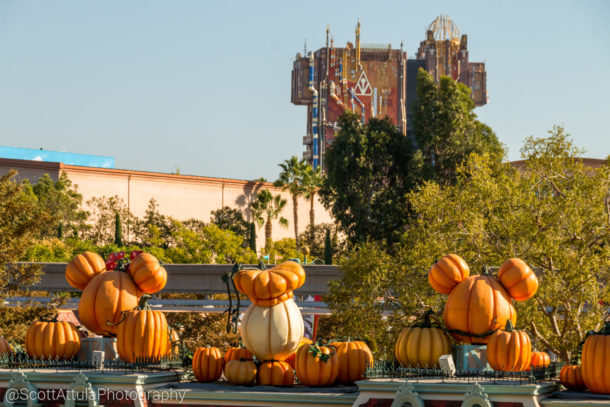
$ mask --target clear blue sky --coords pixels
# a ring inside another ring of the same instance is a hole
[[[290,104],[290,74],[295,53],[302,52],[305,39],[310,50],[323,46],[327,23],[338,47],[353,39],[356,20],[362,20],[362,43],[390,43],[396,48],[403,39],[408,55],[414,55],[428,25],[438,14],[448,14],[467,35],[471,61],[486,61],[490,104],[477,110],[480,119],[491,126],[509,150],[509,159],[517,159],[524,137],[543,134],[555,124],[563,124],[588,157],[605,158],[610,152],[610,1],[532,1],[430,2],[401,0],[390,2],[354,1],[155,1],[151,0],[57,1],[0,0],[0,145],[4,145],[115,156],[117,168],[173,172],[178,168],[184,174],[250,179],[264,177],[273,181],[278,173],[277,164],[293,155],[301,156],[307,108]]]

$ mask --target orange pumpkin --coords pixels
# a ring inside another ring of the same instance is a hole
[[[326,347],[308,344],[304,344],[297,349],[295,360],[296,373],[301,383],[307,386],[329,386],[335,383],[339,373],[339,360],[334,347]]]
[[[10,354],[13,352],[12,347],[10,344],[4,337],[0,336],[0,355]]]
[[[329,345],[335,346],[339,364],[338,378],[337,378],[340,383],[349,384],[362,379],[367,366],[372,366],[373,362],[373,356],[367,344],[361,341],[349,341],[345,342],[334,342]]]
[[[439,356],[446,354],[451,354],[451,339],[447,333],[440,328],[430,327],[410,327],[403,330],[399,336],[395,346],[395,355],[400,364],[405,367],[424,368],[433,368],[440,369]]]
[[[517,301],[522,301],[527,300],[533,297],[537,290],[539,285],[538,280],[535,274],[527,264],[523,260],[516,258],[511,258],[504,263],[497,272],[498,279],[507,291],[509,295]]]
[[[146,293],[151,294],[161,291],[167,283],[167,272],[161,265],[156,257],[148,253],[142,253],[136,256],[129,266],[128,271],[129,273],[140,290]]]
[[[221,352],[217,347],[211,347],[202,347],[197,349],[193,357],[192,366],[193,373],[198,382],[213,382],[218,380],[222,374],[224,363]]]
[[[241,359],[248,360],[252,360],[253,356],[251,352],[247,349],[243,347],[231,347],[227,349],[227,350],[224,356],[224,360],[225,364],[232,360],[237,360]]]
[[[238,290],[249,297],[252,302],[261,306],[272,306],[282,302],[293,297],[292,291],[297,289],[302,286],[305,281],[305,272],[301,265],[293,261],[286,261],[267,270],[255,269],[243,269],[239,271],[234,275],[233,280]]]
[[[531,367],[535,369],[540,369],[548,367],[550,364],[550,356],[545,352],[534,352],[532,353],[531,362]]]
[[[509,319],[516,325],[516,312],[506,291],[496,278],[486,275],[478,275],[469,277],[454,288],[448,298],[444,311],[444,317],[445,325],[448,330],[458,330],[466,333],[450,333],[455,339],[468,343],[487,343],[489,337],[488,332],[504,327]],[[469,335],[486,335],[482,337]]]
[[[123,311],[129,311],[138,306],[139,297],[143,294],[135,285],[130,275],[124,272],[118,271],[108,271],[95,276],[86,286],[81,295],[78,308],[78,316],[80,321],[86,328],[95,333],[100,335],[115,336],[118,330],[118,326],[108,324],[108,322],[114,324],[119,323]]]
[[[78,355],[80,348],[80,337],[76,328],[71,322],[53,320],[49,321],[36,321],[31,324],[26,333],[25,342],[26,350],[29,356],[33,358],[70,359]]]
[[[171,352],[171,348],[168,348],[168,328],[165,316],[161,311],[143,310],[132,310],[126,312],[122,321],[118,324],[117,341],[117,350],[120,357],[124,362],[133,363],[139,359],[152,360],[157,360],[166,356]]]
[[[444,294],[449,294],[456,285],[469,277],[470,271],[467,263],[459,256],[455,254],[448,254],[435,263],[430,270],[428,274],[428,279],[431,286],[438,292]]]
[[[487,357],[489,365],[496,371],[525,371],[530,369],[532,355],[530,338],[525,331],[513,330],[512,322],[509,320],[506,325],[506,329],[497,331],[490,336],[487,346]]]
[[[80,290],[83,290],[91,279],[106,270],[106,266],[103,258],[95,252],[86,251],[85,252],[76,256],[67,264],[65,272],[65,277],[70,286]]]
[[[290,364],[290,365],[294,370],[295,366],[295,361],[296,351],[288,357],[285,361]],[[312,340],[306,337],[302,337],[297,348],[304,344],[313,344]]]
[[[581,366],[575,365],[567,365],[563,366],[560,372],[560,383],[564,386],[569,389],[578,391],[582,391],[586,389],[582,374]]]
[[[168,352],[174,355],[179,355],[180,353],[180,345],[179,347],[180,338],[178,333],[176,329],[169,326],[168,327],[168,342],[167,346]]]
[[[256,366],[254,362],[250,360],[233,360],[228,362],[225,366],[224,371],[225,376],[229,382],[239,385],[251,385],[255,383],[257,374],[257,370]]]
[[[587,389],[594,393],[606,394],[610,394],[610,374],[607,373],[610,371],[610,322],[606,322],[604,328],[599,332],[589,335],[586,339],[583,347],[581,361],[582,376]]]
[[[265,361],[258,367],[258,384],[265,386],[292,386],[294,383],[294,376],[293,369],[287,362],[281,361]]]

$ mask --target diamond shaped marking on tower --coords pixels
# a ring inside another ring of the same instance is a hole
[[[359,79],[357,84],[354,89],[354,94],[360,96],[368,96],[372,95],[372,88],[364,71],[362,71],[362,72]]]

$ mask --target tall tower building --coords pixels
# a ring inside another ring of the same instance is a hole
[[[324,165],[324,153],[333,140],[338,129],[336,120],[347,109],[359,114],[364,124],[372,117],[389,117],[405,137],[411,130],[411,106],[416,97],[416,77],[419,68],[427,70],[438,80],[445,74],[471,87],[473,100],[478,107],[486,103],[486,77],[484,63],[469,63],[466,36],[459,37],[459,30],[448,17],[438,17],[428,28],[425,41],[421,42],[416,59],[408,59],[401,43],[400,49],[392,49],[391,44],[362,44],[360,40],[361,28],[359,21],[355,27],[355,43],[348,42],[345,47],[336,47],[327,27],[326,46],[305,55],[298,54],[293,64],[291,98],[293,104],[307,106],[307,129],[302,141],[305,147],[303,157],[315,168]]]

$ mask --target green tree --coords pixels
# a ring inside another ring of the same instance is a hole
[[[86,202],[89,215],[88,221],[89,223],[88,227],[84,227],[80,234],[82,238],[91,241],[94,245],[101,246],[107,244],[114,243],[114,238],[116,214],[117,212],[122,220],[126,221],[129,233],[126,240],[130,240],[130,235],[143,236],[139,229],[139,223],[136,217],[132,215],[124,201],[117,196],[109,197],[101,196],[103,197],[94,197]]]
[[[313,230],[315,223],[315,213],[314,206],[315,202],[318,192],[323,185],[324,179],[321,171],[321,167],[317,167],[315,170],[311,165],[308,165],[304,173],[303,182],[303,186],[304,194],[305,198],[309,200],[310,204],[309,218],[309,227]]]
[[[115,231],[114,242],[117,246],[121,246],[123,245],[122,234],[122,227],[120,215],[117,211],[115,214]]]
[[[87,212],[81,209],[82,197],[65,172],[62,172],[57,181],[53,181],[48,174],[44,174],[36,183],[32,185],[32,189],[37,198],[39,206],[49,214],[49,220],[43,227],[41,233],[41,238],[50,237],[58,237],[61,224],[62,233],[64,229],[73,230],[75,227],[79,229],[82,227],[88,216]]]
[[[337,221],[341,230],[351,243],[363,242],[369,239],[385,242],[389,245],[397,240],[406,227],[409,209],[404,196],[417,184],[420,161],[412,148],[410,141],[400,133],[388,118],[382,119],[373,118],[365,125],[361,124],[359,115],[346,111],[338,120],[340,130],[336,138],[326,152],[326,177],[320,193],[323,203]]]
[[[337,236],[337,228],[335,224],[327,223],[316,224],[312,229],[310,225],[308,225],[305,231],[301,235],[302,244],[308,247],[310,251],[309,255],[310,259],[319,259],[324,260],[325,258],[326,243],[325,242],[327,230],[331,231],[331,249],[336,255],[340,250],[340,245]]]
[[[325,264],[332,264],[332,261],[333,255],[331,242],[330,229],[326,229],[325,241],[324,252],[324,258]]]
[[[282,170],[279,175],[279,178],[275,181],[274,185],[290,192],[293,206],[293,218],[295,235],[296,247],[298,251],[300,248],[300,243],[298,229],[298,198],[305,192],[304,185],[304,180],[308,165],[304,160],[299,161],[296,156],[293,156],[279,165]]]
[[[252,223],[249,223],[249,247],[252,252],[257,253],[256,242],[256,227],[254,222],[250,222]]]
[[[471,89],[447,76],[441,77],[438,87],[430,73],[420,68],[417,78],[417,98],[413,106],[413,116],[415,135],[418,146],[422,152],[425,163],[423,173],[424,178],[434,180],[442,184],[455,182],[457,174],[456,169],[472,153],[484,154],[489,153],[496,157],[502,158],[503,148],[492,130],[486,125],[478,121],[474,109],[474,104],[470,97]]]
[[[251,203],[250,208],[254,221],[260,226],[265,225],[265,236],[266,246],[270,246],[272,242],[272,221],[277,219],[280,225],[286,227],[288,226],[288,221],[281,214],[287,202],[279,195],[274,195],[268,190],[262,190],[257,195],[255,200]]]
[[[238,236],[243,237],[243,245],[244,247],[248,246],[249,232],[249,223],[245,220],[241,211],[227,206],[223,207],[223,208],[215,210],[211,212],[211,223],[217,225],[220,229],[233,231]]]

